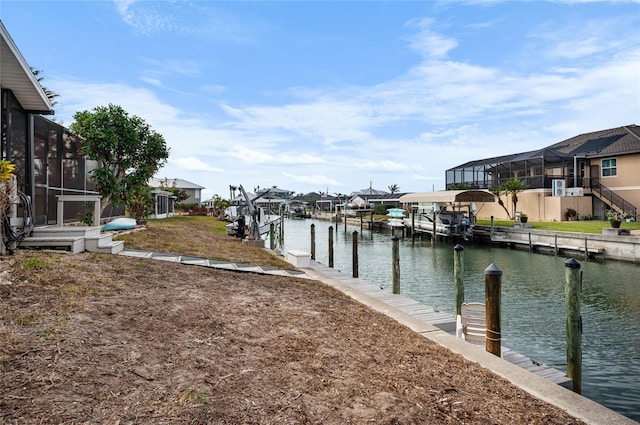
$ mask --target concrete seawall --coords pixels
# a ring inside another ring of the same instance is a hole
[[[580,255],[584,255],[586,247],[592,257],[630,262],[640,264],[640,237],[632,234],[625,234],[617,229],[611,229],[604,234],[593,234],[569,232],[538,230],[527,228],[517,228],[495,227],[493,236],[489,238],[490,230],[489,226],[476,226],[478,240],[499,244],[510,244],[523,249],[534,249],[552,251],[574,251]]]

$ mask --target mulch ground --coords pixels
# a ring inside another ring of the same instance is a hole
[[[0,424],[386,424],[581,424],[564,412],[533,397],[499,377],[420,336],[387,317],[362,306],[341,293],[318,282],[301,279],[214,270],[159,261],[87,253],[78,255],[21,251],[0,263]]]

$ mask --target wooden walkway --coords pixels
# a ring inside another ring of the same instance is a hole
[[[433,325],[446,332],[455,334],[456,328],[456,321],[451,313],[441,312],[419,302],[404,296],[393,294],[387,290],[382,289],[377,285],[351,276],[312,260],[310,264],[310,268],[330,279],[337,281],[380,301],[390,306],[398,309],[426,323]],[[561,386],[571,389],[572,383],[565,373],[552,367],[540,363],[510,349],[502,347],[502,358],[507,361]]]
[[[533,252],[552,252],[557,255],[573,253],[580,254],[584,256],[586,251],[588,257],[592,258],[596,256],[604,253],[604,249],[600,248],[590,248],[585,242],[585,246],[576,246],[562,245],[557,243],[548,243],[536,241],[517,239],[511,239],[495,236],[491,240],[492,244],[507,246],[512,247],[518,246],[526,248]]]

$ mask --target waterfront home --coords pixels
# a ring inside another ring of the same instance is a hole
[[[637,219],[637,209],[640,204],[640,127],[635,124],[583,134],[553,144],[539,150],[471,161],[446,171],[446,189],[491,189],[515,177],[525,183],[527,189],[518,194],[517,211],[526,214],[531,220],[560,221],[571,219],[575,210],[576,217],[595,217],[603,219],[610,209],[623,216]],[[478,208],[480,218],[495,217],[501,219],[507,218],[507,212],[496,203]],[[509,195],[502,195],[502,201],[511,210],[512,200]]]
[[[180,178],[166,179],[168,178],[151,178],[148,184],[153,190],[161,190],[164,188],[176,188],[183,192],[185,192],[188,197],[182,201],[183,204],[195,204],[200,205],[202,202],[201,196],[202,190],[206,188],[199,185]]]
[[[0,159],[11,161],[15,166],[17,187],[31,203],[31,210],[21,203],[18,207],[17,216],[25,216],[32,210],[32,220],[25,220],[38,226],[79,220],[79,216],[84,212],[86,198],[98,199],[99,195],[89,177],[89,173],[100,165],[95,161],[88,160],[80,153],[80,139],[63,126],[44,117],[54,113],[52,104],[2,22],[0,22],[0,78],[1,100],[0,122],[3,130]],[[123,207],[112,206],[104,210],[102,218],[123,214]],[[58,208],[58,202],[65,202],[64,209]],[[63,216],[57,217],[61,211]]]

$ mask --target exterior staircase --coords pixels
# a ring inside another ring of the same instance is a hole
[[[101,253],[117,254],[124,249],[124,241],[112,241],[112,233],[101,233],[101,226],[45,226],[34,228],[32,235],[21,242],[20,246],[25,247],[44,248],[42,247],[55,248],[59,248],[69,250],[73,253],[80,253],[85,251]]]
[[[610,208],[619,212],[624,216],[628,215],[637,220],[637,208],[626,200],[604,185],[600,184],[599,179],[591,179],[591,193],[605,203],[610,206]]]

